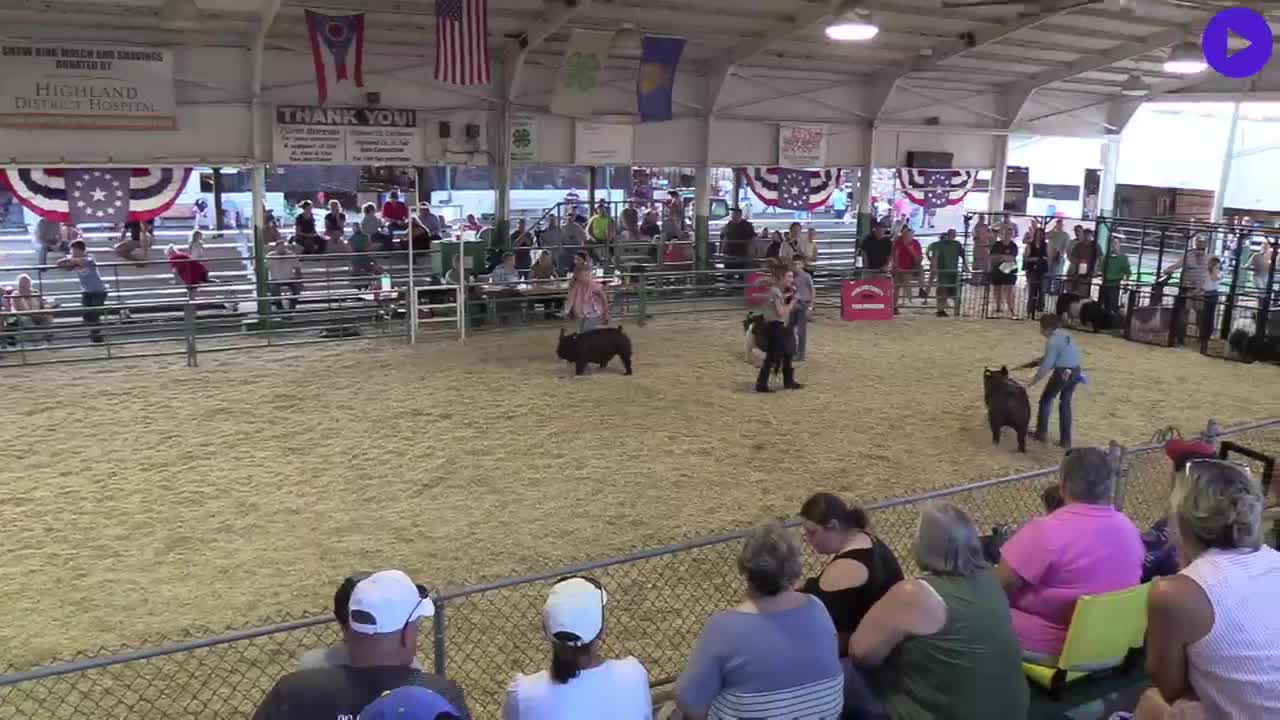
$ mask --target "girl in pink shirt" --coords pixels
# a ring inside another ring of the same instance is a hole
[[[578,333],[601,328],[609,323],[609,304],[603,286],[593,278],[589,266],[579,265],[576,269],[567,294],[565,309],[566,316],[579,320]]]

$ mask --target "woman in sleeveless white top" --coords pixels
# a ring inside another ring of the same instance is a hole
[[[1245,719],[1280,718],[1280,614],[1275,611],[1275,598],[1280,597],[1280,553],[1261,545],[1263,496],[1259,485],[1244,468],[1219,460],[1192,461],[1185,475],[1177,480],[1171,500],[1173,537],[1183,568],[1179,574],[1154,581],[1150,594],[1147,669],[1156,686],[1143,695],[1136,718],[1178,718]]]

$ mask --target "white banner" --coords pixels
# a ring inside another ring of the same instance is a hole
[[[565,116],[590,117],[595,109],[596,102],[599,98],[607,56],[615,33],[576,29],[571,32],[568,46],[560,68],[550,104],[551,113]]]
[[[369,108],[331,108],[279,106],[275,113],[273,161],[278,164],[359,165],[413,165],[423,162],[424,154],[423,132],[418,123],[416,110]]]
[[[784,124],[779,126],[778,161],[779,166],[798,169],[812,169],[825,167],[827,151],[827,129],[825,125]]]
[[[537,119],[535,115],[529,114],[514,114],[511,119],[509,140],[510,158],[511,162],[535,162],[537,157]]]
[[[604,165],[630,165],[633,161],[634,126],[627,124],[615,124],[575,121],[574,164],[579,165],[595,166]]]
[[[111,46],[66,45],[55,43],[36,44],[0,42],[0,126],[84,129],[176,129],[173,56],[169,50]]]

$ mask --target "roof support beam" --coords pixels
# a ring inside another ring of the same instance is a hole
[[[1028,92],[1060,80],[1065,80],[1090,71],[1098,70],[1143,54],[1175,44],[1183,40],[1187,35],[1199,32],[1201,27],[1197,25],[1187,25],[1163,31],[1138,41],[1126,43],[1109,50],[1086,56],[1064,67],[1039,73],[1016,85]]]
[[[771,46],[795,35],[806,31],[831,16],[830,6],[824,3],[814,5],[797,16],[790,22],[769,31],[762,37],[747,43],[736,49],[710,69],[709,77],[719,80],[709,83],[706,103],[709,114],[713,113],[725,80],[735,65],[749,59],[766,50]]]
[[[578,0],[574,3],[567,3],[552,13],[542,22],[528,30],[512,45],[507,49],[504,62],[506,77],[504,98],[508,103],[518,96],[522,72],[530,53],[566,24],[575,14],[591,5],[591,0]]]

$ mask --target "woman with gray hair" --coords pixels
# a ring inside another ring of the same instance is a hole
[[[1135,716],[1141,720],[1172,718],[1280,718],[1280,617],[1275,608],[1275,598],[1280,597],[1280,553],[1262,545],[1263,494],[1259,485],[1244,468],[1222,460],[1200,459],[1190,461],[1183,476],[1177,479],[1171,498],[1171,534],[1182,569],[1178,574],[1153,581],[1148,600],[1147,670],[1155,686],[1143,695]]]
[[[746,583],[745,599],[738,606],[714,614],[703,627],[687,666],[676,683],[675,700],[683,718],[691,720],[727,720],[766,717],[794,720],[832,720],[840,716],[843,703],[843,672],[838,658],[836,629],[822,602],[794,589],[802,575],[800,547],[792,532],[773,522],[750,533],[738,558],[738,569]]]
[[[850,640],[849,657],[860,667],[879,667],[876,677],[889,717],[896,719],[932,718],[938,720],[981,718],[1026,718],[1030,694],[1021,667],[1021,653],[1013,628],[1007,599],[984,557],[976,528],[965,511],[950,503],[929,503],[921,510],[913,558],[924,575],[899,582],[872,607]]]

